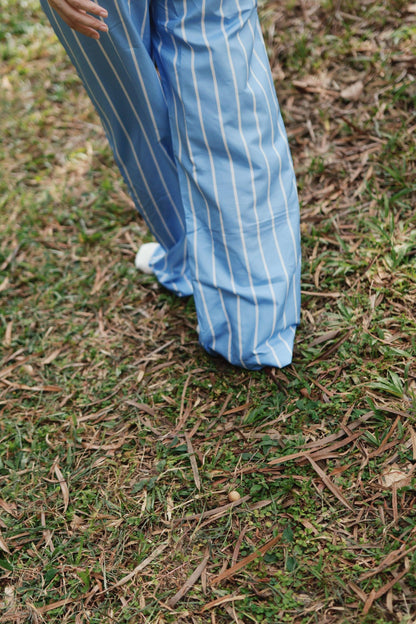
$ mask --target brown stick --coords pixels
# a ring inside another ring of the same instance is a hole
[[[326,474],[318,465],[309,455],[305,455],[306,458],[311,464],[314,469],[321,478],[323,482],[328,488],[338,499],[343,505],[352,511],[355,511],[353,507],[350,504],[345,498],[338,487],[334,484]]]
[[[232,566],[211,580],[210,585],[213,586],[221,581],[229,578],[235,574],[255,559],[263,555],[281,540],[281,535],[279,535],[272,539],[256,551],[245,557],[238,563]]]
[[[200,577],[206,566],[209,558],[209,553],[204,558],[200,564],[185,582],[183,586],[180,589],[167,603],[169,607],[174,607],[179,600],[183,597],[196,582]]]

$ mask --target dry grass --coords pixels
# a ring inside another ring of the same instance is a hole
[[[0,0],[4,18],[0,31],[2,101],[0,285],[0,544],[1,622],[177,623],[284,622],[303,624],[416,622],[416,542],[414,472],[416,457],[416,288],[415,5],[398,0],[388,3],[340,1],[266,2],[261,5],[262,22],[293,153],[302,203],[303,265],[303,316],[292,367],[247,374],[205,354],[197,345],[193,301],[180,301],[160,289],[152,278],[136,275],[132,261],[138,245],[147,235],[126,194],[91,106],[35,3],[15,4]],[[232,504],[227,500],[230,489],[238,490],[242,498]]]

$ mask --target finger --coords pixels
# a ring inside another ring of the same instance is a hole
[[[87,25],[82,24],[80,21],[69,19],[66,15],[62,14],[58,9],[56,11],[69,27],[74,30],[80,33],[88,36],[94,39],[99,39],[99,32],[93,28]]]
[[[69,5],[73,8],[78,11],[84,11],[90,13],[94,15],[98,15],[103,17],[107,17],[108,13],[106,9],[95,2],[91,0],[67,0]]]
[[[82,27],[76,30],[79,32],[96,40],[97,40],[101,37],[100,36],[99,32],[88,27]]]
[[[109,30],[106,24],[100,20],[80,10],[74,9],[69,3],[64,0],[51,0],[50,4],[65,22],[69,26],[76,31],[89,36],[93,36],[93,31],[95,34],[94,38],[98,38],[98,31],[105,32]]]
[[[74,26],[70,26],[72,30],[73,30],[79,33],[87,36],[95,40],[99,40],[100,36],[99,32],[91,28],[78,25]]]

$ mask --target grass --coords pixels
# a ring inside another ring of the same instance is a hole
[[[148,236],[126,193],[92,107],[36,3],[0,0],[3,19],[0,28],[2,135],[0,193],[0,622],[227,624],[231,622],[407,624],[416,621],[416,538],[414,476],[416,456],[416,244],[415,49],[414,6],[404,2],[261,2],[262,26],[291,143],[302,205],[303,271],[303,313],[292,367],[248,373],[209,357],[197,345],[193,300],[181,301],[159,289],[153,278],[136,274],[133,264],[135,249]],[[243,498],[230,507],[228,492],[236,488]]]

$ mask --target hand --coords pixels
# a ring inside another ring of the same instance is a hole
[[[94,39],[99,39],[99,31],[104,32],[108,32],[108,28],[105,23],[88,13],[105,18],[109,15],[106,10],[95,2],[91,0],[48,0],[50,5],[60,16],[68,26],[77,31]]]

